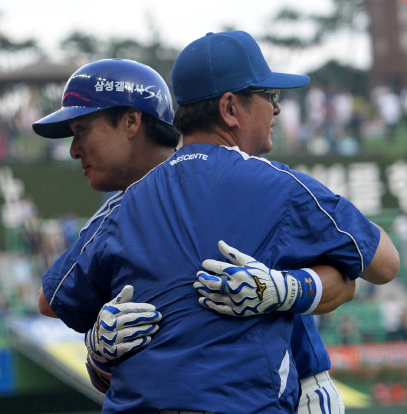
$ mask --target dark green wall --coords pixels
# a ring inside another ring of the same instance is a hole
[[[20,179],[24,182],[26,194],[31,194],[39,208],[42,216],[48,218],[55,216],[60,216],[68,211],[72,211],[80,217],[89,217],[97,210],[100,205],[102,194],[92,189],[83,173],[79,163],[75,163],[75,165],[67,164],[42,165],[10,166],[13,172],[14,178]]]
[[[92,189],[83,173],[79,163],[66,164],[60,163],[55,164],[33,165],[7,165],[12,171],[14,179],[20,179],[24,183],[25,193],[31,195],[40,212],[40,215],[44,218],[58,217],[70,212],[81,218],[88,218],[92,216],[100,206],[103,194]],[[5,245],[5,240],[4,229],[0,221],[0,250],[4,249]],[[0,209],[3,202],[0,196]],[[1,168],[6,165],[0,165]]]

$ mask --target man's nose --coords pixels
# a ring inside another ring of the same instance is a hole
[[[80,159],[82,156],[82,151],[79,143],[79,139],[78,138],[74,136],[73,140],[71,144],[70,151],[70,156],[74,159]]]

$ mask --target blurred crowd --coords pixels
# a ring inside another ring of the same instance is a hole
[[[396,142],[397,132],[402,128],[402,123],[407,117],[407,89],[403,89],[399,94],[388,86],[379,86],[373,89],[369,99],[352,94],[349,89],[334,87],[326,87],[315,85],[308,89],[304,96],[294,90],[283,91],[281,103],[282,110],[278,118],[277,126],[281,133],[280,145],[284,145],[290,153],[307,153],[315,155],[323,155],[329,153],[334,153],[346,156],[350,156],[359,154],[366,150],[366,143],[370,140],[380,140],[386,145]]]
[[[0,254],[0,312],[4,314],[13,313],[26,314],[37,313],[37,303],[38,291],[41,285],[41,277],[48,267],[54,262],[56,258],[76,240],[85,220],[68,211],[64,216],[50,219],[43,219],[38,208],[29,194],[13,204],[13,217],[7,216],[7,225],[4,236],[5,240],[5,248]],[[3,221],[5,217],[3,213]]]
[[[63,89],[63,85],[55,84],[51,84],[44,87],[30,87],[26,85],[21,85],[4,92],[0,96],[0,162],[19,162],[70,161],[69,151],[66,150],[70,143],[65,139],[60,140],[44,139],[36,135],[32,129],[32,123],[38,120],[44,116],[60,108],[61,97]]]
[[[335,312],[323,315],[316,316],[317,324],[324,341],[328,345],[344,345],[364,343],[407,341],[407,305],[405,302],[405,288],[401,291],[399,295],[384,288],[387,292],[386,296],[381,298],[374,294],[361,297],[357,293],[353,301],[336,310]]]
[[[305,153],[316,155],[335,153],[346,156],[356,155],[366,151],[366,143],[372,140],[380,140],[384,148],[397,140],[397,134],[407,117],[407,89],[396,92],[388,86],[378,86],[372,90],[369,98],[352,94],[349,89],[323,86],[315,84],[304,91],[288,90],[282,92],[281,101],[282,110],[277,120],[277,124],[274,130],[275,151],[286,152],[290,154]],[[61,86],[55,85],[47,91],[25,88],[25,102],[15,102],[11,93],[0,98],[0,160],[13,162],[24,161],[48,160],[69,161],[69,153],[65,147],[70,144],[65,140],[45,140],[38,137],[33,133],[31,124],[58,107],[60,103]]]
[[[402,405],[406,404],[407,400],[407,388],[403,383],[399,382],[388,384],[384,382],[376,382],[373,387],[372,394],[376,403],[383,406],[396,405]]]

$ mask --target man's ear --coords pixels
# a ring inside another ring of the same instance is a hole
[[[129,135],[129,139],[133,139],[136,135],[140,128],[142,115],[141,111],[135,108],[129,108],[129,109],[124,116],[125,126],[126,130],[127,130]]]
[[[226,92],[220,99],[218,108],[220,117],[225,124],[230,128],[232,128],[240,125],[239,117],[241,110],[241,105],[237,96],[230,92]]]

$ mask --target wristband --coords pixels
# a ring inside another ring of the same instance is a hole
[[[319,276],[312,269],[306,268],[298,270],[291,270],[281,272],[284,276],[286,284],[286,295],[281,306],[275,310],[282,311],[289,311],[293,313],[306,315],[312,313],[318,305],[322,296],[322,283]]]

